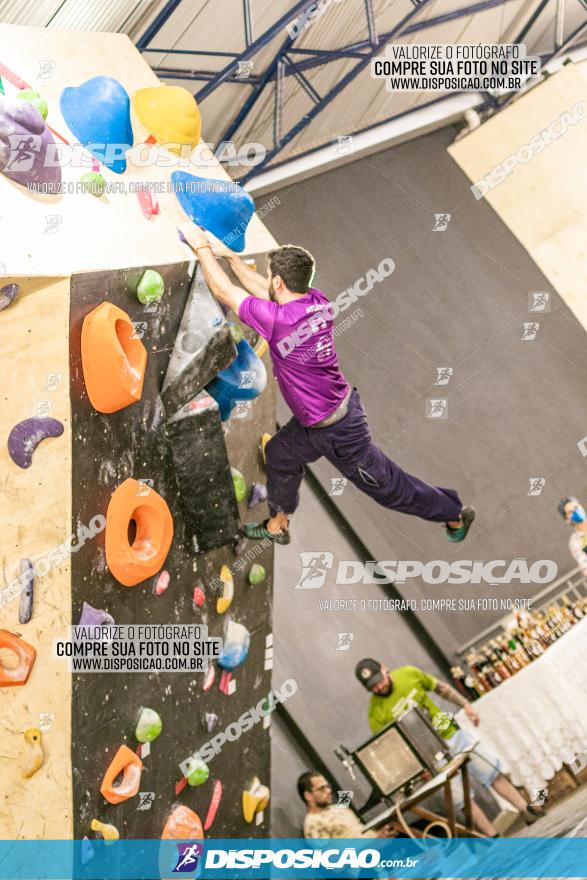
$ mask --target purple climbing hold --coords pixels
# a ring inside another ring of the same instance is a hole
[[[39,443],[46,438],[61,436],[65,430],[62,423],[56,419],[50,418],[29,418],[18,423],[11,431],[8,438],[8,451],[11,458],[20,468],[27,469],[32,465],[32,456]]]
[[[115,623],[114,618],[107,612],[101,609],[97,609],[85,602],[83,604],[82,611],[78,625],[88,627],[104,627],[113,626]]]
[[[250,509],[267,499],[267,491],[265,485],[258,483],[253,483],[249,491],[248,508]]]
[[[61,178],[61,168],[57,163],[46,161],[48,148],[55,143],[52,136],[40,112],[28,101],[9,99],[0,95],[0,171],[13,181],[25,187],[33,187],[44,194],[59,194]]]
[[[19,285],[12,283],[0,288],[0,311],[11,305],[15,298],[19,290]]]
[[[218,714],[210,712],[205,712],[202,716],[202,722],[203,726],[207,731],[208,733],[212,733],[217,724],[219,719]]]
[[[34,570],[33,565],[30,559],[22,559],[20,563],[20,578],[21,588],[19,608],[19,622],[22,624],[28,623],[32,616],[34,585]]]

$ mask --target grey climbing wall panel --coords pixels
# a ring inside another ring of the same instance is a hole
[[[96,513],[105,515],[112,492],[128,477],[149,481],[168,504],[174,521],[174,538],[164,567],[170,574],[169,588],[161,596],[153,593],[153,579],[127,589],[115,580],[106,564],[103,533],[72,557],[72,622],[78,622],[83,602],[107,610],[118,624],[204,623],[213,636],[221,636],[230,618],[246,626],[252,635],[248,659],[233,674],[237,689],[230,697],[219,690],[217,681],[205,694],[202,673],[97,673],[74,674],[72,702],[72,744],[74,837],[93,836],[89,826],[93,818],[116,825],[122,838],[159,838],[172,806],[185,803],[204,820],[215,780],[222,781],[223,794],[217,817],[208,836],[268,836],[269,811],[262,825],[247,825],[241,815],[241,793],[247,780],[256,775],[269,786],[269,730],[259,724],[237,741],[229,744],[210,764],[210,778],[202,785],[174,793],[181,776],[178,765],[211,737],[201,722],[204,711],[218,714],[217,733],[258,702],[272,687],[265,660],[267,640],[271,630],[272,548],[265,548],[254,558],[268,570],[265,583],[252,587],[246,582],[250,561],[236,558],[231,544],[196,557],[184,521],[175,471],[164,429],[164,411],[159,396],[191,284],[190,265],[186,263],[155,267],[165,279],[165,293],[156,310],[146,312],[134,293],[143,269],[73,275],[71,289],[70,346],[72,414],[73,525],[86,524]],[[118,412],[106,415],[94,411],[86,396],[81,365],[80,335],[84,316],[105,299],[128,312],[149,353],[141,401]],[[114,754],[122,743],[136,751],[135,724],[141,705],[155,709],[163,719],[163,730],[144,761],[140,790],[155,793],[149,810],[138,810],[138,796],[113,807],[99,793],[102,778]],[[230,463],[241,470],[249,483],[264,480],[256,444],[262,431],[273,429],[275,401],[269,388],[252,405],[248,418],[227,426],[226,442]],[[235,598],[227,613],[218,615],[213,583],[224,563],[234,568]],[[206,597],[201,608],[193,607],[193,592],[199,584]]]

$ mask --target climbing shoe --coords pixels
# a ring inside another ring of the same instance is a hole
[[[462,508],[460,516],[461,524],[458,528],[453,528],[446,524],[445,526],[447,539],[453,542],[460,542],[464,540],[475,518],[475,510],[472,506],[467,506]]]
[[[546,815],[546,811],[541,807],[533,804],[529,804],[526,809],[522,816],[527,825],[530,825],[537,821],[540,818]]]
[[[270,532],[267,528],[268,519],[259,524],[254,523],[244,524],[243,531],[247,538],[259,540],[264,539],[268,539],[280,545],[286,545],[290,543],[291,539],[290,535],[288,531],[276,533]]]

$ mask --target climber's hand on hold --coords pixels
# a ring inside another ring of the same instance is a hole
[[[186,223],[177,228],[180,235],[194,251],[208,287],[215,297],[230,307],[237,315],[241,303],[250,295],[244,290],[233,283],[215,257],[208,235],[204,230],[192,223]]]
[[[213,253],[218,257],[222,257],[228,259],[235,258],[236,256],[235,252],[231,249],[222,241],[210,233],[209,236],[209,244],[211,245]]]
[[[195,252],[199,248],[207,247],[211,249],[212,247],[207,235],[203,229],[192,222],[182,223],[178,228],[180,235]]]

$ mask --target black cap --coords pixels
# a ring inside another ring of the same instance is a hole
[[[358,663],[355,669],[355,674],[358,680],[369,690],[375,685],[384,679],[381,663],[370,658],[365,658]]]

